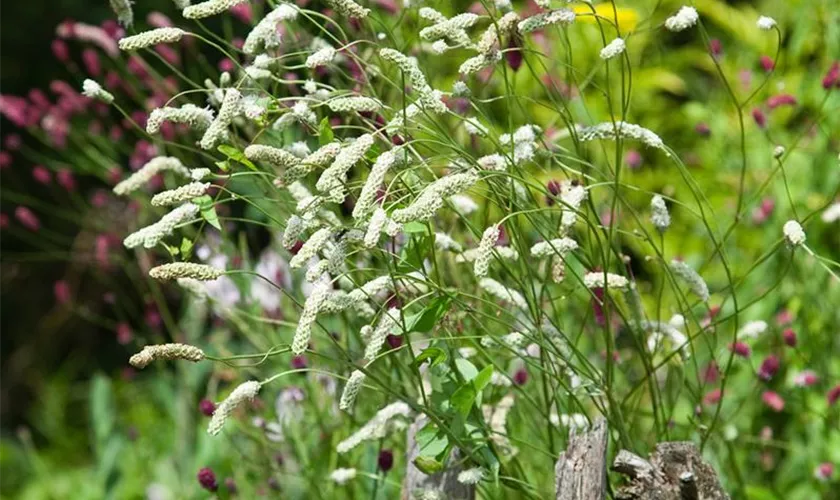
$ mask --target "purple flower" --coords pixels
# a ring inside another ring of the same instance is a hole
[[[780,367],[780,361],[778,357],[774,355],[770,355],[766,357],[760,366],[758,373],[758,376],[762,379],[766,381],[770,381],[778,371]]]
[[[204,467],[198,471],[197,478],[201,486],[205,489],[212,492],[216,492],[218,490],[218,486],[214,472],[208,467]]]
[[[392,451],[385,449],[380,451],[378,458],[378,465],[380,469],[384,472],[388,472],[393,466],[394,458]]]
[[[207,399],[202,399],[199,404],[200,412],[204,415],[209,417],[212,416],[215,411],[215,404],[211,401]]]

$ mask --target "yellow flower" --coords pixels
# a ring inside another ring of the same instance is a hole
[[[634,30],[638,23],[638,14],[634,9],[628,8],[617,8],[614,14],[612,4],[606,3],[602,3],[594,6],[595,11],[597,15],[610,20],[614,20],[617,13],[619,30],[623,33]],[[595,18],[592,14],[592,7],[584,5],[579,5],[572,8],[577,16],[576,22],[587,23],[595,23]]]

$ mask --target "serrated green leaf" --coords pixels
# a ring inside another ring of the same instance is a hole
[[[200,212],[203,219],[209,224],[220,231],[223,230],[220,223],[214,206],[210,206],[206,208],[202,208]]]

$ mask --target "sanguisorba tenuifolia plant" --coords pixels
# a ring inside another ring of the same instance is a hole
[[[716,212],[691,170],[651,125],[633,121],[634,38],[675,33],[712,48],[699,12],[690,6],[652,10],[641,24],[622,22],[619,7],[543,0],[523,6],[514,1],[479,2],[463,13],[446,3],[328,0],[323,11],[307,3],[210,0],[195,4],[180,1],[184,22],[127,35],[118,42],[123,51],[144,53],[189,40],[226,61],[224,73],[200,85],[172,66],[188,88],[151,112],[145,130],[154,139],[168,122],[189,128],[198,142],[155,139],[159,154],[115,187],[115,194],[129,196],[162,171],[179,181],[150,199],[161,215],[125,235],[125,247],[168,253],[173,262],[152,268],[149,276],[181,289],[186,300],[207,303],[233,335],[200,339],[197,346],[178,344],[148,345],[130,361],[137,368],[168,359],[217,364],[231,387],[222,389],[206,432],[216,437],[211,445],[244,455],[237,488],[249,477],[293,494],[318,491],[329,498],[357,491],[397,493],[399,476],[388,470],[457,471],[460,483],[477,485],[489,496],[549,496],[554,463],[572,427],[586,427],[597,415],[607,418],[615,446],[640,451],[660,440],[686,437],[724,450],[729,420],[741,408],[724,404],[741,359],[768,327],[748,311],[766,291],[743,291],[740,285],[768,259],[786,266],[805,256],[817,264],[810,272],[836,280],[835,264],[808,247],[805,229],[814,212],[791,203],[791,221],[777,226],[775,242],[763,255],[733,258],[733,242],[744,226],[744,212],[766,187],[748,187],[744,114],[754,94],[733,89],[711,48],[709,57],[737,112],[732,131],[741,135],[740,182],[733,188],[734,214]],[[629,149],[641,151],[677,189],[651,193],[634,185],[622,163]],[[235,14],[253,25],[243,40],[204,26]],[[741,27],[778,44],[781,34],[774,20],[765,17]],[[249,402],[277,397],[276,415],[249,423]],[[87,80],[84,94],[119,107],[122,96]],[[406,464],[404,430],[416,420],[419,456]],[[681,226],[691,227],[698,246],[676,245],[667,235]],[[784,397],[768,388],[762,399],[774,412],[784,409]],[[593,33],[598,46],[571,46],[577,31]],[[736,466],[723,477],[728,489],[744,488]],[[219,490],[212,469],[198,473],[202,487]],[[426,498],[448,498],[445,491],[417,489],[406,494]],[[271,453],[282,452],[292,473],[280,473]],[[132,20],[128,2],[112,2],[123,21]],[[788,153],[782,148],[773,159],[783,177]],[[779,368],[771,362],[759,373],[768,381]]]

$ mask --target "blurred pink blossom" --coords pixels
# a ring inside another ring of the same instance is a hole
[[[767,390],[762,395],[762,400],[764,404],[774,411],[779,412],[783,410],[785,406],[785,401],[777,392]]]
[[[59,305],[64,305],[70,302],[71,298],[71,294],[69,284],[64,280],[59,280],[54,283],[53,289],[56,300]]]
[[[22,206],[18,206],[15,210],[14,214],[19,223],[29,230],[37,232],[40,228],[40,221],[36,215],[29,208]]]

